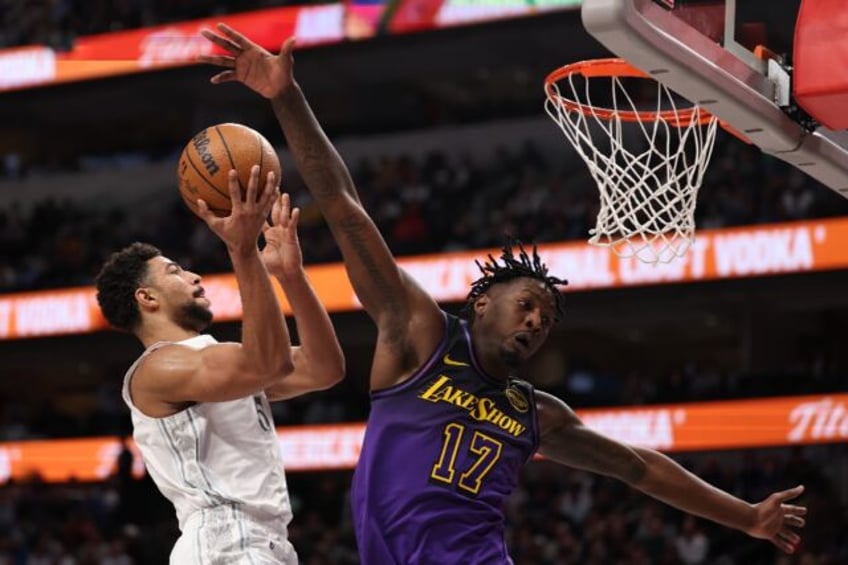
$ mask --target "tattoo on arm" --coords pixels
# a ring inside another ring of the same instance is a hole
[[[363,272],[371,281],[373,288],[373,294],[365,299],[372,301],[383,301],[385,305],[385,311],[392,312],[402,312],[402,305],[394,287],[381,270],[369,248],[368,242],[366,240],[367,234],[372,228],[368,219],[361,215],[349,215],[341,219],[338,229],[341,236],[346,239],[358,258]],[[388,332],[386,337],[393,341],[400,336],[401,330],[398,324],[392,324],[391,331]]]
[[[295,162],[309,189],[321,206],[342,196],[351,185],[349,174],[344,163],[324,133],[299,90],[288,94],[287,100],[273,99],[272,107],[282,128]]]
[[[395,343],[404,337],[403,333],[409,318],[408,313],[407,290],[378,230],[363,209],[351,176],[343,160],[322,129],[299,87],[295,84],[286,93],[272,101],[272,106],[284,133],[297,168],[310,192],[319,206],[343,253],[350,278],[362,303],[372,315],[379,315],[381,339]]]

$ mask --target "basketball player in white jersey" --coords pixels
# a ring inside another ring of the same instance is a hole
[[[242,343],[220,343],[204,332],[213,318],[199,275],[182,269],[152,246],[138,242],[112,255],[97,277],[97,298],[104,315],[112,325],[132,332],[147,348],[124,376],[123,396],[131,411],[135,439],[148,471],[162,493],[174,504],[182,533],[170,556],[171,565],[297,564],[297,554],[287,538],[287,527],[292,515],[277,439],[268,402],[330,387],[344,376],[344,358],[328,316],[306,279],[296,232],[299,210],[291,211],[287,194],[280,197],[272,172],[259,189],[259,166],[254,166],[243,201],[235,171],[229,173],[229,191],[233,204],[230,216],[216,218],[200,200],[200,216],[226,244],[238,284],[243,308]],[[302,345],[292,348],[286,325],[268,275],[277,277],[291,304]],[[256,243],[262,227],[267,245],[260,253]],[[272,225],[264,223],[272,208]]]

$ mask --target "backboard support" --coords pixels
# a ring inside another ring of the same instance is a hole
[[[813,128],[783,110],[790,100],[791,76],[776,60],[754,56],[753,46],[740,44],[736,0],[583,0],[581,15],[585,29],[607,48],[693,103],[702,107],[730,125],[763,151],[793,165],[848,199],[848,135],[821,127]]]

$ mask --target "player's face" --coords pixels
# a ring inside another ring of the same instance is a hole
[[[150,260],[149,267],[154,287],[158,290],[161,305],[177,325],[185,329],[201,332],[209,326],[213,317],[210,307],[211,303],[206,297],[200,276],[190,271],[184,270],[174,261],[160,256]]]
[[[532,278],[520,278],[509,282],[494,285],[487,294],[489,298],[487,310],[481,321],[485,319],[485,331],[490,332],[492,338],[499,340],[499,351],[501,358],[508,366],[517,367],[537,352],[547,338],[555,318],[556,309],[555,300],[545,283]]]

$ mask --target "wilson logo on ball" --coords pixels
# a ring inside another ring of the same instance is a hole
[[[208,147],[211,141],[208,136],[207,130],[203,130],[193,138],[192,142],[201,159],[202,162],[207,171],[211,175],[216,174],[220,169],[213,156],[209,151]]]
[[[256,130],[237,123],[221,123],[203,129],[187,141],[176,167],[179,192],[186,204],[192,212],[198,213],[197,200],[202,199],[212,213],[218,216],[227,216],[232,208],[229,170],[237,171],[237,188],[241,198],[245,197],[252,167],[258,165],[260,169],[260,182],[266,182],[268,173],[272,171],[276,183],[280,182],[280,163],[273,146]]]

